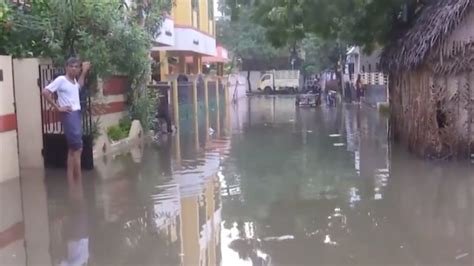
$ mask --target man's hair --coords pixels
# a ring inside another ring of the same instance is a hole
[[[67,59],[66,62],[66,66],[70,66],[76,64],[80,64],[80,60],[77,58],[75,57],[71,57]]]

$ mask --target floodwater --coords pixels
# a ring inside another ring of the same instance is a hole
[[[67,184],[64,171],[23,171],[21,179],[0,184],[1,207],[0,232],[0,265],[129,265],[226,265],[474,265],[474,173],[468,163],[420,161],[387,141],[388,121],[372,109],[354,104],[335,108],[297,109],[291,96],[254,97],[229,108],[213,108],[208,114],[192,117],[180,127],[180,135],[141,144],[128,153],[99,160],[95,171],[84,173],[83,182]]]

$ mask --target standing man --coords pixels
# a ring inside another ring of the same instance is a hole
[[[51,83],[43,89],[43,95],[48,102],[52,105],[54,109],[60,113],[61,123],[62,123],[68,146],[67,171],[68,180],[81,180],[81,168],[82,138],[82,128],[81,109],[79,91],[83,87],[86,76],[91,66],[89,62],[82,63],[82,72],[80,61],[76,58],[69,58],[66,62],[65,69],[67,74],[59,76]],[[57,103],[53,98],[53,93],[57,93],[58,98]]]

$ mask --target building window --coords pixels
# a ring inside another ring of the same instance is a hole
[[[209,20],[213,20],[214,16],[214,0],[208,0],[208,16]]]
[[[372,73],[372,65],[370,63],[368,67],[370,73],[371,71]]]
[[[199,4],[199,0],[192,0],[191,5],[191,11],[192,25],[197,28],[200,28],[200,19]]]
[[[379,72],[380,72],[380,64],[378,63],[376,63],[376,71]]]
[[[362,66],[362,72],[365,73],[366,71],[365,70],[365,66]]]

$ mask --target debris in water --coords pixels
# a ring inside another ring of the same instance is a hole
[[[333,146],[338,147],[342,147],[346,145],[343,143],[334,143]]]
[[[331,240],[329,235],[326,235],[325,238],[324,243],[327,244],[333,245],[337,245],[337,242]]]
[[[269,237],[263,239],[266,241],[276,241],[293,240],[294,238],[294,236],[290,235],[284,235],[286,236],[274,237]]]
[[[334,138],[342,136],[339,134],[330,134],[329,137]]]
[[[457,260],[461,259],[469,255],[469,253],[465,253],[461,254],[455,257],[456,261]]]

